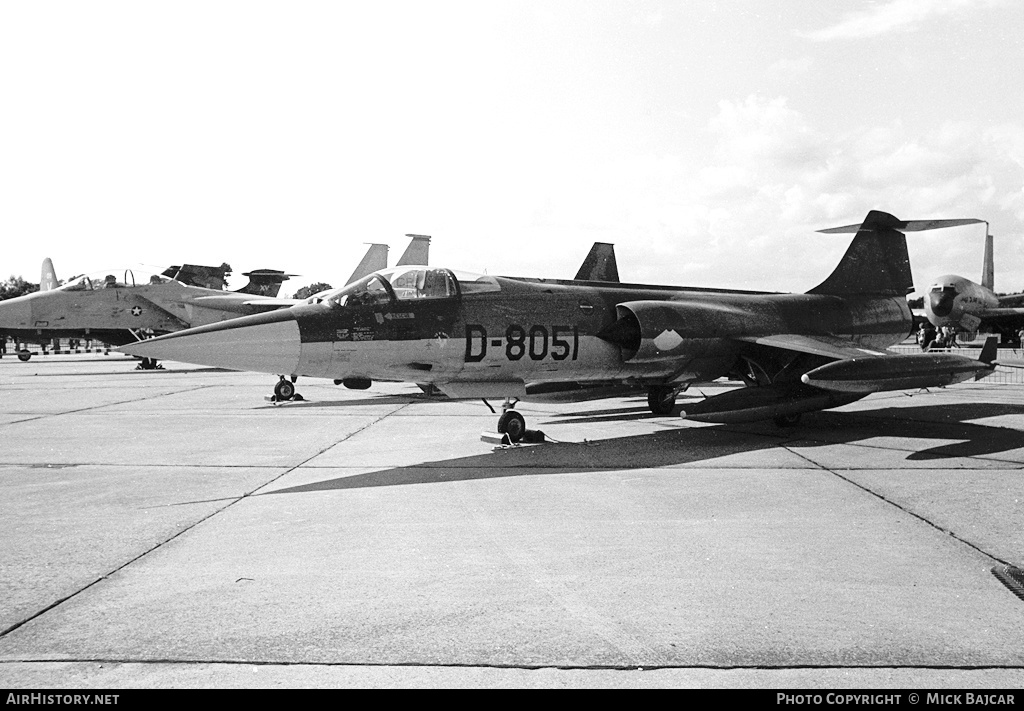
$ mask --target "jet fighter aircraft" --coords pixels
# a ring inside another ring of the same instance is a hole
[[[951,273],[937,277],[930,286],[924,300],[924,311],[927,318],[936,328],[951,326],[961,332],[975,333],[979,331],[999,332],[1004,342],[1015,340],[1017,331],[1024,326],[1024,293],[997,295],[994,290],[994,271],[993,236],[987,232],[981,284]]]
[[[729,376],[749,386],[707,399],[685,410],[684,417],[710,422],[734,422],[773,418],[780,424],[794,424],[801,413],[844,405],[875,391],[936,386],[984,376],[993,371],[994,343],[979,361],[953,354],[900,355],[884,350],[910,334],[911,315],[905,296],[913,287],[904,232],[965,224],[963,220],[902,221],[885,212],[871,211],[862,223],[825,231],[857,233],[844,257],[828,279],[806,294],[795,294],[482,276],[440,268],[407,266],[375,273],[316,302],[195,328],[123,347],[127,354],[281,375],[274,395],[285,400],[295,392],[286,375],[340,379],[351,387],[366,387],[373,378],[432,384],[454,399],[505,398],[498,428],[514,443],[526,433],[525,419],[513,407],[521,398],[572,399],[584,390],[623,386],[646,391],[652,412],[670,414],[678,393],[691,383]]]
[[[267,290],[267,283],[279,284],[289,276],[275,270],[259,270],[250,273],[250,284],[236,292],[193,286],[163,275],[130,269],[115,274],[105,273],[79,276],[60,286],[0,302],[0,336],[10,336],[21,342],[46,342],[56,338],[91,338],[118,346],[138,339],[147,333],[166,333],[247,314],[257,313],[282,306],[274,298],[259,295]],[[217,269],[187,265],[173,268],[179,272],[188,268],[193,276],[200,270]],[[19,352],[19,359],[28,360],[28,351]],[[52,264],[47,258],[43,266],[49,265],[52,273]]]
[[[226,291],[226,276],[231,270],[227,264],[216,267],[185,264],[172,266],[158,275],[132,269],[124,270],[121,280],[115,274],[79,276],[58,288],[51,259],[47,258],[43,262],[40,292],[0,302],[0,338],[13,337],[18,343],[47,343],[56,338],[91,338],[114,345],[130,343],[152,333],[166,333],[247,314],[257,313],[298,304],[303,300],[277,297],[281,284],[292,276],[279,270],[259,269],[244,273],[250,283],[237,291]],[[387,267],[387,245],[371,245],[347,284]],[[408,235],[412,239],[399,263],[427,263],[430,237],[423,235]],[[141,367],[148,370],[158,366],[155,359],[144,359]],[[32,355],[27,349],[18,349],[19,360],[27,361]]]

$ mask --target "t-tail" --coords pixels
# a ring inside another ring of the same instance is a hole
[[[51,259],[47,257],[42,262],[40,286],[40,291],[48,291],[54,289],[59,285]]]
[[[913,290],[913,282],[904,232],[929,230],[983,222],[972,218],[962,219],[903,221],[888,213],[872,210],[862,223],[823,230],[819,232],[830,234],[855,232],[856,235],[839,264],[828,278],[808,293],[814,294],[848,296],[904,296]]]

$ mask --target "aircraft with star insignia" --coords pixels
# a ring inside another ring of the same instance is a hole
[[[171,334],[121,348],[134,355],[279,375],[274,397],[278,402],[296,397],[294,381],[299,375],[334,379],[351,388],[364,389],[375,379],[432,385],[450,397],[464,399],[504,398],[498,430],[514,443],[526,434],[525,418],[514,407],[519,400],[576,400],[646,391],[652,413],[671,414],[678,394],[691,384],[729,377],[747,386],[685,405],[683,417],[707,422],[740,422],[773,418],[780,425],[794,425],[803,413],[845,405],[878,391],[941,386],[989,375],[995,368],[995,341],[987,343],[978,360],[951,353],[898,354],[885,350],[910,335],[912,320],[906,297],[913,288],[905,232],[969,224],[963,220],[902,221],[885,212],[871,211],[861,224],[821,231],[856,234],[842,260],[828,278],[806,294],[794,294],[572,280],[568,281],[476,275],[442,268],[406,266],[386,270],[288,309],[234,319]]]
[[[244,273],[250,283],[236,291],[226,291],[226,278],[231,272],[230,266],[175,265],[156,275],[142,268],[78,276],[59,286],[50,257],[43,261],[40,291],[0,302],[0,338],[15,338],[18,358],[26,362],[32,355],[21,343],[39,343],[44,346],[58,338],[86,338],[117,346],[144,339],[152,335],[172,332],[240,316],[303,304],[303,299],[277,298],[281,284],[292,276],[279,270],[259,269]],[[371,244],[347,284],[387,267],[388,245]],[[427,264],[430,236],[408,235],[410,242],[398,263]],[[156,359],[144,358],[139,368],[150,369],[158,367]]]

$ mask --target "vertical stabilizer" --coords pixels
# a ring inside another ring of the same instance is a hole
[[[840,263],[828,278],[808,293],[846,296],[859,295],[905,296],[913,290],[913,285],[905,232],[927,230],[981,223],[983,221],[972,218],[935,220],[902,221],[890,214],[872,210],[861,224],[828,229],[819,231],[828,234],[856,232],[855,236]]]
[[[58,282],[52,262],[50,258],[44,258],[42,264],[40,286],[40,291],[46,291],[54,289],[58,286]]]
[[[246,286],[240,289],[235,293],[241,293],[272,297],[277,297],[281,288],[281,284],[292,276],[279,270],[269,269],[257,269],[242,274],[250,278]]]
[[[990,234],[986,231],[986,235],[984,257],[983,268],[981,280],[981,285],[993,292],[994,290],[994,236]]]
[[[616,283],[620,281],[614,249],[614,245],[609,243],[595,242],[576,275],[575,280],[582,280],[612,282]]]
[[[829,277],[808,293],[838,295],[856,295],[860,294],[904,296],[914,289],[905,235],[897,229],[906,225],[893,215],[879,211],[871,211],[860,225],[854,225],[821,231],[825,233],[835,233],[856,230],[856,234],[841,261]]]
[[[386,269],[387,267],[388,245],[382,244],[372,243],[361,261],[347,281],[346,285],[354,282],[372,273]]]
[[[412,265],[427,265],[429,256],[429,245],[431,238],[429,235],[406,234],[412,240],[397,263],[397,266]]]

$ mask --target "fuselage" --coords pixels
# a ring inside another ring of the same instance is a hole
[[[154,276],[149,280],[137,283],[131,278],[96,280],[84,277],[58,288],[29,294],[0,302],[0,332],[23,341],[40,341],[63,337],[90,337],[116,345],[135,341],[132,331],[167,333],[267,310],[258,306],[248,306],[245,302],[258,301],[262,297],[249,294],[222,291],[186,285],[166,277]]]
[[[924,309],[929,322],[937,328],[948,326],[968,331],[976,331],[981,323],[981,313],[986,310],[996,308],[1000,305],[999,300],[992,290],[963,277],[955,275],[944,275],[937,278],[929,288],[924,300]]]
[[[422,267],[369,278],[326,296],[282,311],[236,319],[132,346],[132,353],[243,370],[334,379],[360,378],[436,384],[448,393],[463,396],[523,396],[527,385],[552,382],[679,383],[717,378],[731,371],[740,357],[757,357],[758,347],[747,341],[762,335],[785,333],[847,337],[867,348],[885,348],[903,339],[910,331],[911,318],[905,299],[681,289],[675,287],[457,276],[448,270]]]

